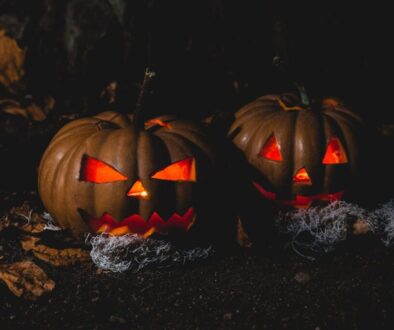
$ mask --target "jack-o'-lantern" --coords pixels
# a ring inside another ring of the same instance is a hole
[[[335,99],[325,99],[318,104],[306,105],[296,96],[291,94],[263,96],[245,106],[236,112],[234,121],[229,132],[229,136],[234,144],[244,155],[247,161],[255,170],[256,174],[251,178],[250,184],[264,199],[274,202],[280,206],[303,208],[323,202],[330,202],[343,199],[358,170],[359,164],[359,146],[361,123],[360,118]]]
[[[147,237],[155,233],[181,237],[193,227],[191,237],[207,228],[204,237],[209,237],[219,227],[218,222],[208,223],[213,219],[217,220],[213,206],[216,189],[215,163],[213,147],[203,127],[193,121],[178,119],[171,115],[165,115],[143,122],[141,114],[144,101],[147,95],[155,73],[147,69],[134,115],[121,114],[116,112],[105,112],[95,116],[72,121],[63,127],[53,138],[44,154],[39,167],[38,187],[40,196],[45,206],[61,227],[69,228],[75,236],[81,236],[87,232],[100,233],[104,232],[114,235],[120,235],[128,233],[137,234]]]
[[[133,124],[132,116],[111,112],[105,112],[96,116],[72,121],[61,129],[52,140],[43,157],[39,169],[39,192],[44,205],[62,227],[70,228],[77,237],[86,232],[106,232],[116,235],[128,233],[136,233],[147,237],[154,233],[165,234],[172,231],[186,232],[196,222],[199,205],[208,194],[203,194],[209,184],[213,166],[213,153],[202,128],[192,121],[179,120],[171,116],[164,116],[145,122],[144,128]]]

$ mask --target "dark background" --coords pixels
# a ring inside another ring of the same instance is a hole
[[[117,107],[118,111],[133,111],[144,68],[150,63],[158,73],[160,80],[155,89],[159,106],[154,112],[161,113],[176,112],[186,116],[204,117],[216,111],[234,111],[241,105],[265,93],[293,90],[290,75],[281,74],[271,63],[275,54],[285,55],[292,76],[303,83],[312,97],[338,96],[357,112],[376,122],[393,119],[393,112],[387,109],[385,95],[389,58],[385,49],[391,40],[383,35],[389,33],[388,21],[384,20],[386,10],[376,5],[349,2],[317,1],[310,3],[295,1],[288,3],[284,1],[184,1],[71,0],[1,0],[0,5],[0,24],[27,49],[27,73],[29,90],[33,95],[52,94],[57,101],[57,111],[97,113],[102,110],[97,102],[98,95],[109,82],[115,80],[120,83]]]

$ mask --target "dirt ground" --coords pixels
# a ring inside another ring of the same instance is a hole
[[[372,238],[363,238],[347,242],[336,251],[311,262],[298,256],[286,245],[259,251],[231,248],[204,261],[192,265],[161,270],[148,270],[137,273],[120,273],[100,272],[90,263],[72,267],[50,267],[45,262],[36,261],[57,284],[53,291],[32,302],[13,296],[4,285],[0,285],[0,319],[1,329],[146,329],[206,329],[210,328],[229,329],[237,328],[258,329],[262,328],[333,329],[393,328],[394,300],[393,278],[394,274],[394,253]],[[4,251],[10,248],[1,237],[0,248]],[[13,247],[13,254],[18,256],[18,249]]]

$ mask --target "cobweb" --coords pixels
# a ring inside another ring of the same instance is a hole
[[[290,236],[293,249],[299,254],[309,259],[313,259],[313,257],[305,255],[303,251],[319,253],[332,251],[340,243],[347,239],[353,225],[357,220],[361,220],[367,224],[371,232],[379,235],[386,246],[394,245],[394,199],[373,211],[369,211],[357,205],[340,201],[332,203],[324,207],[312,207],[308,209],[302,209],[280,214],[277,222],[280,231]]]
[[[88,235],[86,242],[92,246],[90,254],[92,260],[99,268],[116,272],[122,272],[126,271],[137,272],[149,268],[160,269],[178,265],[182,265],[207,258],[213,254],[213,250],[211,246],[204,248],[198,247],[186,250],[176,248],[169,242],[129,234],[120,236],[112,236],[104,233],[96,236]]]
[[[389,247],[394,245],[394,200],[392,200],[382,205],[377,209],[371,213],[371,217],[374,231],[380,235],[384,245]]]

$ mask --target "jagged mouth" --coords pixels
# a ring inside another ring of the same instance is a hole
[[[182,216],[175,212],[165,221],[157,212],[153,212],[147,221],[138,214],[133,214],[120,221],[117,220],[108,213],[104,213],[100,218],[89,216],[88,217],[87,221],[92,231],[96,233],[103,233],[105,232],[117,236],[127,234],[137,234],[144,237],[148,237],[155,233],[166,234],[171,231],[182,231],[186,232],[191,228],[195,221],[196,215],[194,208],[190,207]]]
[[[314,202],[319,201],[323,201],[332,202],[342,200],[344,193],[343,191],[334,193],[324,194],[319,194],[307,196],[297,194],[293,200],[283,200],[277,199],[277,194],[273,192],[268,191],[262,187],[259,183],[253,181],[252,183],[256,189],[260,192],[263,197],[269,200],[277,202],[283,205],[289,206],[297,208],[307,208],[311,206]]]

